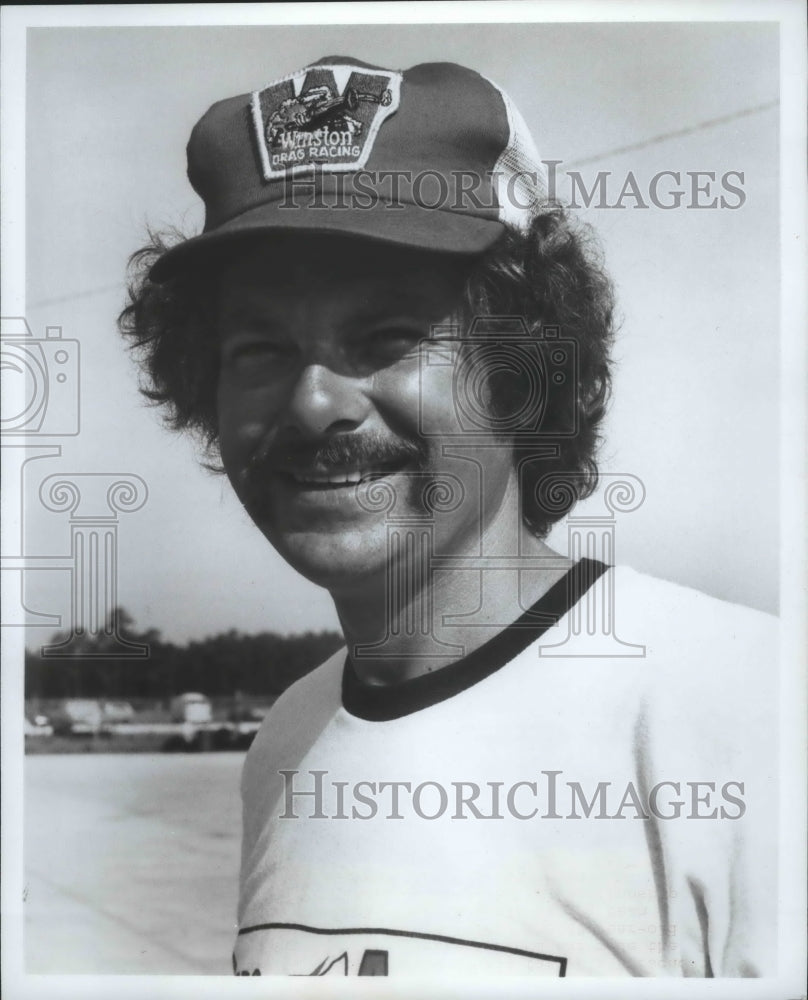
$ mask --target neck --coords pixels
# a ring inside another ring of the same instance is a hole
[[[431,560],[412,555],[418,545],[387,567],[386,577],[360,593],[333,595],[350,655],[360,678],[368,683],[391,684],[440,669],[466,656],[509,625],[565,575],[573,563],[522,528],[511,538],[495,524],[490,525],[482,540],[452,553],[452,560],[437,560],[437,568],[423,564]],[[517,557],[530,568],[518,568]]]

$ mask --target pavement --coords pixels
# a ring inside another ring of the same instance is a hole
[[[235,930],[240,830],[239,780],[244,753],[120,754],[41,755],[25,757],[24,923],[25,967],[28,973],[232,975],[231,952]]]

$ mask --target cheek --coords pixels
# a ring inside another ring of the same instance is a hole
[[[386,411],[393,421],[405,425],[408,430],[426,436],[457,433],[459,427],[453,401],[453,370],[450,364],[427,364],[414,362],[406,371],[382,372],[374,376],[372,391],[375,403],[379,411]]]
[[[219,446],[224,466],[231,479],[237,474],[266,438],[271,426],[270,411],[267,400],[259,398],[262,394],[237,390],[220,383],[217,394],[217,410],[219,433]]]

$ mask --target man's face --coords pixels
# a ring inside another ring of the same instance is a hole
[[[465,499],[454,512],[439,518],[437,543],[442,551],[455,553],[478,548],[480,531],[496,515],[514,478],[510,447],[480,448],[466,461],[444,457],[441,436],[460,433],[453,400],[453,364],[458,348],[456,341],[445,344],[447,364],[421,365],[421,341],[457,312],[468,267],[456,259],[339,237],[301,236],[248,243],[229,259],[221,277],[217,317],[220,341],[218,413],[222,460],[233,487],[253,520],[281,555],[303,575],[337,593],[376,584],[388,565],[386,514],[373,504],[382,492],[395,496],[395,518],[424,519],[423,487],[444,473],[461,479]]]

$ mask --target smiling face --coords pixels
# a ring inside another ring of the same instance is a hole
[[[441,436],[460,433],[452,395],[456,341],[440,347],[448,363],[426,366],[421,363],[422,341],[457,312],[467,272],[457,258],[413,252],[348,238],[308,236],[250,243],[230,257],[221,277],[218,311],[220,366],[217,404],[221,455],[228,477],[250,516],[281,555],[302,574],[336,593],[378,584],[388,565],[386,517],[375,502],[381,490],[395,497],[395,517],[424,518],[423,487],[446,473],[460,480],[466,500],[440,523],[440,550],[457,553],[478,548],[480,529],[497,517],[508,489],[514,487],[510,448],[479,448],[470,462],[443,457]]]

